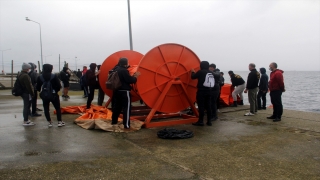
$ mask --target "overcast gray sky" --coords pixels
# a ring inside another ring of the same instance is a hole
[[[258,67],[267,67],[273,61],[277,62],[280,69],[287,71],[296,70],[307,70],[320,71],[320,0],[297,0],[283,1],[261,0],[218,1],[214,0],[210,1],[192,0],[187,1],[179,0],[175,1],[163,0],[130,0],[133,41],[133,49],[144,54],[154,47],[164,43],[176,43],[184,45],[194,51],[200,59],[215,63],[222,71],[235,70],[247,70],[249,63],[254,62]],[[0,50],[12,49],[3,52],[5,71],[9,73],[11,60],[15,61],[14,71],[21,70],[21,62],[35,62],[40,61],[40,39],[39,24],[24,20],[26,17],[41,24],[44,62],[54,64],[54,70],[58,72],[58,58],[60,53],[62,61],[66,60],[70,65],[71,69],[75,69],[75,57],[77,57],[77,67],[88,65],[92,62],[100,64],[110,55],[117,51],[130,49],[129,42],[127,6],[127,0],[84,1],[55,1],[43,0],[39,1],[19,0],[0,0]]]

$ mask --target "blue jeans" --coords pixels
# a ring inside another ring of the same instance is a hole
[[[30,96],[29,94],[25,93],[24,92],[21,96],[23,100],[24,107],[23,108],[23,115],[24,121],[28,121],[28,116],[31,112],[30,109],[32,102],[29,96]]]

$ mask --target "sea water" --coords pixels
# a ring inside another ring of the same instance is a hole
[[[320,71],[284,71],[283,75],[284,79],[285,89],[286,91],[282,94],[282,98],[283,108],[287,109],[312,112],[316,112],[320,113]],[[234,71],[234,73],[240,75],[247,83],[247,79],[249,71]],[[230,78],[227,71],[223,71],[224,73],[225,83],[231,83]],[[244,103],[248,105],[249,104],[248,99],[248,95],[244,93]],[[270,96],[268,92],[267,97],[267,106],[271,105]],[[270,72],[268,69],[266,75],[267,73],[270,81]]]

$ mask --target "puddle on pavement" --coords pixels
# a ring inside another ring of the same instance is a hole
[[[62,152],[60,151],[50,151],[46,153],[50,154],[57,154]]]
[[[39,156],[43,153],[40,152],[32,151],[28,151],[23,154],[26,156]]]

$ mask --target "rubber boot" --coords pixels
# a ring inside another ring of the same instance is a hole
[[[243,99],[242,101],[241,99],[239,105],[245,105],[243,103]]]
[[[230,106],[232,107],[237,107],[237,101],[233,101],[233,105]]]

